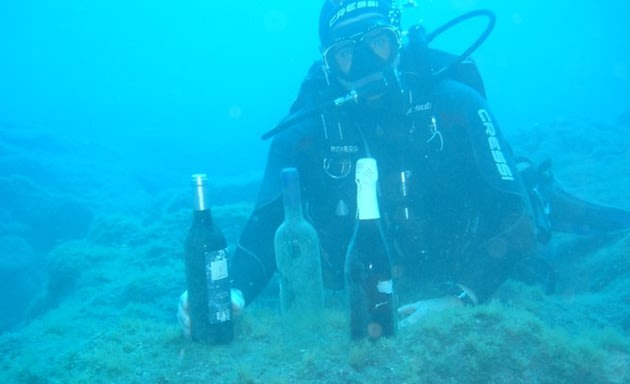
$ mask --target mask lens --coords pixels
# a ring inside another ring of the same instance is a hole
[[[397,35],[391,29],[385,28],[379,28],[365,34],[362,39],[364,43],[372,52],[385,61],[389,61],[398,46]]]
[[[342,73],[347,73],[350,69],[352,64],[352,60],[356,42],[352,40],[348,40],[340,42],[334,45],[329,49],[329,53],[326,59],[326,64],[334,68]]]
[[[382,27],[371,30],[357,37],[344,40],[334,44],[323,52],[323,58],[326,65],[334,72],[340,73],[345,75],[349,73],[352,68],[352,63],[355,53],[358,49],[365,48],[371,52],[384,63],[390,63],[396,55],[399,44],[399,36],[395,29],[388,27]]]

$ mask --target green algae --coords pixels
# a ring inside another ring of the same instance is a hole
[[[237,320],[235,341],[226,347],[192,343],[180,334],[175,315],[178,296],[184,288],[180,243],[190,217],[183,209],[143,227],[133,220],[121,224],[112,219],[100,221],[101,228],[92,232],[98,241],[73,241],[58,245],[48,256],[50,266],[47,296],[56,304],[48,306],[21,331],[0,336],[0,383],[137,383],[184,384],[208,382],[229,383],[593,383],[630,383],[630,340],[624,330],[603,313],[613,301],[606,298],[607,291],[594,292],[587,282],[561,281],[559,295],[545,295],[540,289],[509,281],[490,303],[472,308],[460,308],[435,314],[399,331],[396,337],[375,341],[350,342],[343,293],[329,294],[324,322],[318,331],[300,341],[285,337],[276,294],[278,288],[273,285]],[[237,204],[231,212],[228,205],[216,210],[217,220],[235,229],[242,225],[247,208]],[[573,267],[579,269],[593,264],[584,254],[584,262]],[[619,247],[608,251],[620,253],[628,239],[617,242]],[[121,241],[115,237],[128,230],[136,231]],[[603,260],[606,255],[592,251],[591,256]],[[573,296],[567,297],[564,288],[573,288]],[[620,287],[610,282],[610,288]]]

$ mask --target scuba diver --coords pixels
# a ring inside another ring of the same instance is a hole
[[[360,157],[375,157],[379,168],[379,206],[391,248],[400,299],[410,303],[399,308],[400,326],[407,326],[429,313],[463,305],[474,305],[485,302],[505,280],[529,260],[546,260],[541,249],[555,229],[586,233],[619,231],[630,227],[630,213],[581,201],[556,187],[547,164],[539,165],[514,157],[488,105],[479,72],[468,56],[486,38],[494,23],[494,16],[486,11],[468,17],[488,16],[488,28],[470,48],[458,56],[428,48],[428,43],[450,25],[428,36],[421,27],[413,27],[403,35],[399,26],[400,10],[387,0],[324,1],[318,24],[322,58],[312,66],[286,119],[262,138],[273,138],[255,209],[244,228],[232,260],[232,303],[237,313],[258,296],[275,273],[274,232],[283,219],[280,171],[290,166],[299,169],[305,214],[317,230],[321,244],[324,283],[329,290],[341,290],[344,286],[344,259],[356,219],[355,163]],[[189,329],[186,294],[181,297],[178,317],[185,332]],[[537,267],[536,278],[552,286],[553,270]]]

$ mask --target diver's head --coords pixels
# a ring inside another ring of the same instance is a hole
[[[377,76],[396,67],[399,59],[400,37],[399,30],[392,20],[392,2],[388,0],[326,0],[320,14],[319,34],[323,61],[327,71],[336,77],[344,84],[359,84]]]

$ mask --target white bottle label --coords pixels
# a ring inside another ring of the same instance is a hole
[[[378,172],[376,160],[373,158],[362,158],[357,160],[356,167],[355,179],[357,186],[357,197],[358,219],[361,220],[371,220],[380,218],[376,189],[378,177]]]
[[[206,264],[206,278],[213,281],[224,279],[229,276],[228,272],[227,251],[225,250],[218,250],[206,255],[206,260],[212,260]]]
[[[222,260],[213,261],[211,264],[211,269],[212,273],[211,276],[212,280],[218,280],[223,279],[228,277],[228,273],[227,260],[225,259],[220,259]]]
[[[393,284],[392,280],[386,280],[384,281],[379,281],[377,284],[377,288],[378,292],[388,294],[393,294]]]

